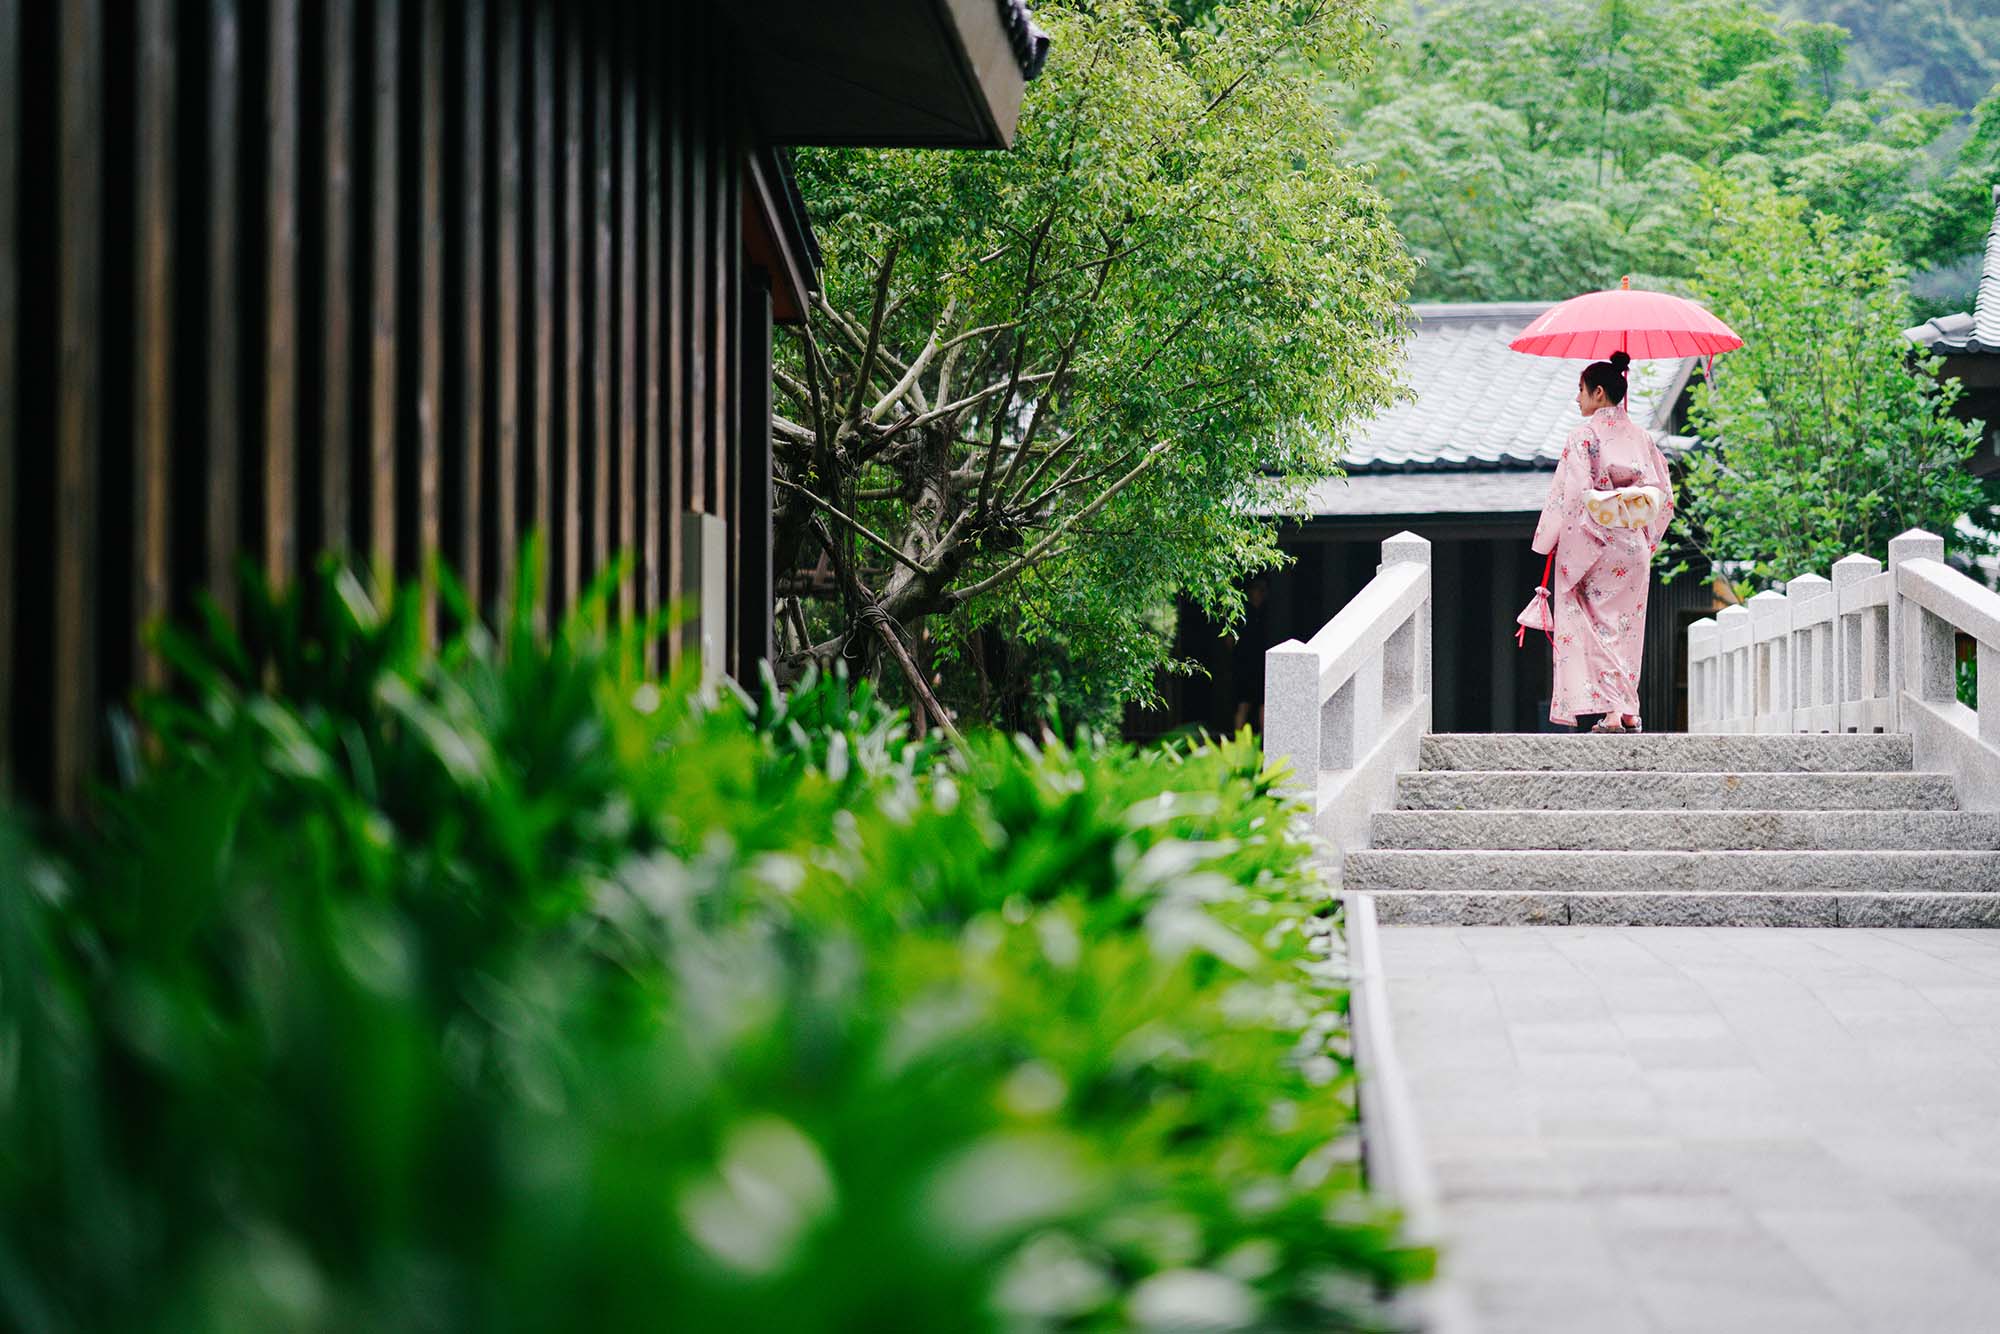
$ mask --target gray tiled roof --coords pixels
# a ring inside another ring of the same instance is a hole
[[[1026,0],[996,0],[1015,60],[1024,78],[1031,81],[1038,76],[1047,58],[1050,39],[1047,33],[1035,22]]]
[[[1988,233],[1982,269],[1973,312],[1940,316],[1905,331],[1907,337],[1936,353],[2000,354],[2000,183],[1993,187],[1994,217]]]
[[[1421,469],[1546,468],[1555,464],[1567,434],[1578,420],[1573,398],[1578,374],[1588,361],[1517,354],[1506,345],[1554,302],[1416,305],[1416,330],[1406,346],[1405,381],[1415,396],[1351,430],[1343,463],[1350,472]],[[1664,441],[1676,402],[1693,368],[1695,358],[1635,362],[1628,405],[1634,419]]]

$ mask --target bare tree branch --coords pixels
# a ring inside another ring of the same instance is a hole
[[[844,420],[851,422],[859,421],[868,382],[880,347],[880,337],[886,314],[890,282],[899,245],[898,240],[892,238],[885,249],[877,275],[867,337],[856,376],[856,382]]]
[[[1109,486],[1089,504],[1064,520],[1039,542],[1000,570],[968,587],[954,590],[949,595],[953,602],[961,604],[1010,580],[1039,561],[1058,541],[1077,525],[1090,519],[1169,451],[1174,441],[1168,440],[1153,444],[1139,463]]]
[[[866,416],[870,422],[879,422],[895,402],[916,388],[921,375],[940,348],[939,333],[955,319],[957,304],[955,299],[948,303],[921,351],[901,378],[874,406]],[[928,406],[922,403],[920,390],[917,395],[919,409],[923,410]]]
[[[987,466],[981,479],[975,509],[982,514],[987,511],[998,458],[999,438],[1004,428],[1007,407],[1019,383],[1028,345],[1028,332],[1024,324],[1017,332],[1008,389],[992,419]],[[1030,307],[1036,287],[1036,273],[1043,247],[1056,219],[1058,206],[1053,203],[1036,231],[1025,271],[1019,305],[1025,311]]]
[[[867,342],[865,333],[829,302],[824,293],[814,293],[815,306],[843,336],[857,355],[863,351]],[[876,361],[897,375],[902,375],[908,367],[885,347],[877,346]]]
[[[1007,390],[1026,384],[1038,383],[1049,379],[1052,373],[1039,373],[1020,377],[1014,382],[996,382],[973,394],[921,414],[906,417],[893,424],[884,435],[883,440],[891,439],[909,430],[921,427],[961,412]]]
[[[1048,471],[1074,444],[1079,437],[1075,430],[1065,434],[1051,445],[1042,460],[1013,493],[1015,498],[1032,492],[1035,486]]]
[[[787,479],[773,476],[774,484],[803,495],[815,505],[841,521],[846,527],[919,575],[928,578],[933,572],[916,562],[878,534],[818,494]]]
[[[871,629],[889,650],[903,672],[921,709],[925,710],[956,745],[963,746],[965,740],[952,723],[946,711],[931,690],[902,641],[895,619],[882,607],[878,599],[836,555],[836,567],[844,578],[855,602],[860,620]],[[815,517],[814,526],[830,554],[834,551],[834,543],[823,521]]]

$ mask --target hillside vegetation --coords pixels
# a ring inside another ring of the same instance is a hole
[[[1897,84],[1877,85],[1862,75],[1876,56],[1841,27],[1786,17],[1756,0],[1552,0],[1532,6],[1509,0],[1453,0],[1446,4],[1391,5],[1383,59],[1362,79],[1329,84],[1329,98],[1351,123],[1354,153],[1372,165],[1398,225],[1422,263],[1415,294],[1429,300],[1532,299],[1632,279],[1682,289],[1715,246],[1715,200],[1772,191],[1794,197],[1852,229],[1882,235],[1917,280],[1934,277],[1938,309],[1970,299],[1958,265],[1980,245],[1991,219],[1990,183],[2000,175],[2000,96],[1936,106]]]
[[[1971,107],[2000,80],[2000,6],[1989,0],[1790,0],[1785,12],[1804,19],[1839,24],[1850,32],[1851,71],[1867,86],[1901,80],[1927,101]]]

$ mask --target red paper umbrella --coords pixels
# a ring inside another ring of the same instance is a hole
[[[1623,288],[1583,294],[1556,305],[1532,322],[1509,346],[1523,353],[1564,358],[1600,360],[1621,349],[1634,360],[1714,355],[1743,347],[1743,339],[1699,303],[1665,293],[1630,289],[1628,278]]]

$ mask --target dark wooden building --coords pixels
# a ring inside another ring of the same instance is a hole
[[[1981,446],[1968,465],[1974,475],[1988,479],[2000,477],[2000,183],[1993,187],[1994,217],[1987,237],[1973,311],[1944,315],[1905,331],[1909,339],[1942,358],[1940,377],[1959,380],[1963,393],[1953,410],[1961,419],[1982,421],[1985,428]]]
[[[1132,714],[1128,730],[1142,734],[1193,724],[1221,731],[1233,727],[1238,704],[1257,694],[1262,649],[1289,638],[1308,639],[1375,576],[1381,540],[1407,529],[1434,543],[1434,725],[1438,731],[1547,731],[1552,666],[1545,642],[1516,646],[1514,620],[1540,580],[1544,562],[1529,546],[1566,434],[1577,422],[1573,393],[1583,362],[1515,354],[1506,344],[1553,302],[1419,305],[1403,371],[1412,396],[1352,431],[1345,455],[1348,476],[1316,488],[1307,517],[1283,526],[1280,544],[1293,561],[1264,577],[1268,588],[1237,649],[1191,604],[1181,607],[1175,656],[1203,664],[1206,675],[1164,679],[1165,709]],[[1650,729],[1685,727],[1685,626],[1715,609],[1706,580],[1689,578],[1652,589],[1640,702]],[[1627,407],[1672,456],[1691,443],[1679,433],[1693,359],[1637,363]]]
[[[745,673],[769,650],[769,384],[772,323],[801,317],[814,287],[814,247],[783,148],[798,143],[1004,147],[1044,41],[1018,0],[680,0],[0,0],[0,663],[0,786],[27,800],[72,804],[104,757],[106,707],[160,674],[143,627],[187,612],[200,588],[229,602],[239,554],[286,581],[330,548],[354,552],[384,578],[415,579],[440,554],[482,605],[506,596],[523,534],[547,534],[550,612],[559,613],[621,551],[637,562],[616,609],[635,618],[682,599],[699,614],[659,649],[704,651],[717,669]]]

